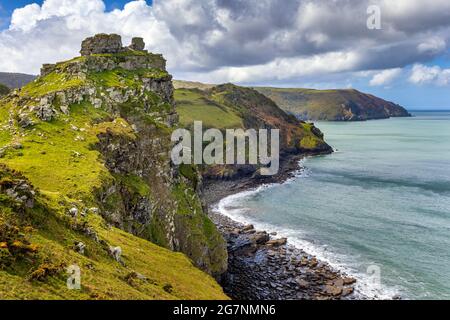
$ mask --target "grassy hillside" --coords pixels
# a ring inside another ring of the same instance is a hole
[[[175,89],[196,89],[205,90],[213,88],[213,87],[217,85],[212,84],[208,84],[197,82],[187,81],[177,80],[173,80],[173,84]]]
[[[280,129],[280,152],[282,156],[289,154],[297,155],[330,152],[331,148],[324,142],[322,133],[314,125],[297,120],[294,116],[289,115],[282,110],[271,100],[251,88],[240,87],[232,84],[223,84],[204,90],[196,89],[177,89],[174,93],[177,111],[180,116],[180,124],[186,128],[191,129],[194,121],[203,121],[204,128],[217,128],[221,130],[230,129],[254,129],[267,128]],[[246,175],[258,170],[258,166],[240,168],[240,166],[220,166],[203,166],[202,171],[204,177],[214,179],[223,177],[230,178],[239,176],[241,168]]]
[[[251,88],[240,87],[232,84],[224,84],[201,90],[197,88],[175,90],[176,109],[180,116],[180,125],[191,130],[195,121],[203,121],[204,128],[216,128],[221,130],[230,129],[254,129],[267,128],[280,129],[280,148],[281,158],[285,155],[317,154],[331,152],[331,148],[324,142],[322,132],[312,124],[300,121],[293,116],[286,113],[282,110],[271,100]],[[230,178],[238,177],[242,174],[246,175],[252,174],[258,170],[258,166],[238,166],[214,165],[202,167],[202,173],[205,179]]]
[[[345,90],[320,90],[293,88],[279,88],[257,87],[256,90],[265,95],[277,103],[282,109],[295,115],[304,120],[325,120],[340,121],[345,120],[356,121],[374,119],[378,119],[401,116],[409,116],[408,112],[400,106],[368,94],[365,94],[353,89]]]
[[[196,173],[184,176],[172,168],[169,156],[171,131],[177,124],[173,103],[171,77],[162,66],[166,63],[161,56],[139,52],[128,51],[120,54],[104,54],[78,58],[50,66],[47,73],[25,86],[16,94],[0,99],[0,298],[9,299],[227,299],[221,288],[212,277],[196,267],[215,275],[221,274],[226,266],[226,247],[222,237],[204,212],[196,190]],[[81,290],[68,290],[66,267],[77,264],[81,269]],[[119,256],[112,248],[121,247]]]
[[[305,152],[317,150],[328,147],[324,141],[321,133],[314,125],[299,121],[282,110],[272,101],[251,88],[240,87],[232,84],[217,85],[209,90],[189,89],[179,89],[175,90],[176,109],[180,116],[180,124],[189,129],[195,120],[204,122],[204,126],[222,129],[276,128],[281,130],[281,152],[290,149],[297,149]]]
[[[180,124],[185,127],[190,127],[194,122],[199,120],[203,121],[203,125],[208,128],[216,128],[220,129],[233,128],[243,128],[243,120],[239,113],[232,109],[220,104],[217,95],[211,94],[211,95],[196,89],[177,89],[174,95],[177,106],[177,112],[180,116]]]
[[[167,250],[109,225],[98,215],[90,212],[84,217],[72,220],[65,213],[66,208],[55,192],[34,189],[25,177],[0,165],[0,299],[115,299],[225,299],[222,289],[211,277],[194,267],[185,255]],[[70,265],[77,265],[81,270],[81,290],[68,290],[66,283],[69,275],[66,270]],[[120,263],[108,254],[109,246],[121,246],[123,252]],[[10,197],[10,189],[14,187],[21,197],[26,196],[32,200],[33,204],[25,204]],[[83,255],[74,250],[74,243],[81,241],[87,246]],[[94,230],[99,242],[92,235]]]

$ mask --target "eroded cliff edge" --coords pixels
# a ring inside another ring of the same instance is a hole
[[[80,56],[69,61],[44,66],[41,76],[21,89],[13,92],[1,101],[1,162],[10,170],[19,171],[48,201],[51,211],[70,225],[83,223],[82,231],[97,235],[96,224],[106,228],[116,227],[169,249],[182,252],[190,258],[197,267],[216,277],[226,271],[227,257],[226,246],[222,237],[203,210],[197,191],[199,179],[195,170],[186,175],[171,164],[170,157],[171,144],[170,139],[171,131],[178,125],[178,117],[174,108],[172,78],[165,69],[165,61],[163,56],[145,52],[142,39],[135,38],[130,47],[123,47],[120,36],[103,34],[84,40]],[[96,242],[101,240],[99,236],[92,236]]]

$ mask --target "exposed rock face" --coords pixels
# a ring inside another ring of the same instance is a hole
[[[109,173],[93,191],[97,202],[91,204],[99,208],[99,212],[105,220],[117,227],[167,248],[185,253],[198,267],[215,276],[221,275],[227,268],[226,243],[204,212],[197,193],[199,177],[186,178],[171,164],[170,155],[172,144],[170,137],[171,130],[178,124],[178,117],[174,106],[172,78],[165,69],[166,61],[162,56],[141,51],[145,45],[142,39],[135,38],[130,48],[123,48],[120,37],[116,35],[98,35],[83,41],[82,56],[69,61],[43,67],[41,76],[14,96],[10,95],[11,103],[17,106],[18,111],[12,120],[19,122],[26,131],[35,123],[42,121],[63,120],[70,132],[79,132],[79,126],[70,125],[74,107],[83,108],[88,118],[91,105],[104,116],[89,126],[106,125],[114,128],[93,133],[95,142],[91,147],[99,151],[101,164]],[[80,133],[74,140],[86,139],[89,132]]]
[[[113,54],[125,51],[122,46],[122,41],[120,36],[116,34],[109,34],[111,35],[103,34],[99,34],[92,37],[85,39],[82,43],[82,47],[80,52],[82,56],[86,56],[94,54]]]
[[[218,214],[213,214],[213,219],[227,238],[229,254],[229,268],[227,273],[224,277],[223,284],[226,293],[234,299],[257,300],[323,300],[350,299],[354,290],[353,286],[356,280],[336,272],[328,265],[320,261],[301,250],[286,244],[286,239],[275,239],[269,240],[270,236],[265,231],[257,231],[251,226],[244,226]]]
[[[83,43],[81,52],[83,56],[82,59],[75,59],[66,63],[65,72],[83,79],[88,72],[97,72],[108,71],[120,68],[130,71],[134,71],[140,69],[155,69],[166,70],[166,61],[162,55],[150,53],[143,51],[145,44],[142,38],[133,38],[133,43],[129,48],[122,47],[122,42],[119,36],[120,48],[118,43],[109,44],[113,41],[104,40],[105,35],[102,35],[98,38],[94,37],[86,39]],[[58,64],[44,64],[41,70],[41,78],[55,71]],[[110,35],[115,39],[117,35]],[[120,54],[120,56],[116,56],[113,54]]]
[[[129,47],[130,49],[138,51],[143,51],[145,48],[145,43],[143,39],[143,38],[136,37],[132,39],[132,42],[130,46]]]
[[[7,179],[1,180],[0,187],[0,193],[4,194],[14,201],[17,206],[19,210],[17,211],[22,211],[26,208],[33,208],[35,204],[35,200],[34,199],[36,194],[33,187],[28,181],[26,181],[24,177],[14,172],[10,172],[10,170],[3,165],[0,165],[0,169],[3,175],[11,173],[14,177],[14,179]]]
[[[188,91],[191,95],[198,95],[203,101],[211,106],[211,110],[220,106],[221,110],[229,110],[230,113],[238,114],[242,121],[241,125],[246,129],[280,129],[280,161],[288,160],[291,156],[311,154],[322,154],[331,153],[332,149],[323,139],[323,134],[312,124],[306,124],[300,121],[293,116],[286,113],[277,106],[274,102],[255,90],[250,88],[242,87],[231,84],[224,84],[213,87],[199,94],[199,90],[191,89],[181,91],[184,92]],[[255,179],[270,179],[274,176],[262,176],[260,173],[260,165],[253,165],[246,164],[242,165],[215,165],[205,166],[202,177],[206,180],[237,180],[246,176],[252,177]],[[190,101],[184,98],[189,96],[178,95],[177,107],[184,106],[190,106]],[[207,119],[208,111],[204,110],[205,119]],[[215,98],[220,95],[220,100]],[[197,118],[201,117],[196,114]]]
[[[145,43],[143,38],[138,37],[133,37],[131,45],[127,48],[122,47],[122,40],[120,36],[116,34],[99,34],[92,37],[85,39],[82,43],[82,47],[80,52],[82,56],[87,56],[95,54],[115,54],[125,52],[129,50],[140,51],[144,51],[145,47]]]

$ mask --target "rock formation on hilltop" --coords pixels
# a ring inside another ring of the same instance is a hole
[[[114,54],[126,51],[125,50],[122,45],[122,40],[120,35],[114,34],[109,35],[105,34],[98,34],[92,37],[85,39],[82,43],[82,47],[80,53],[83,56],[88,56],[94,54]]]
[[[178,123],[178,116],[174,107],[172,78],[165,69],[166,62],[162,56],[143,51],[145,45],[140,37],[133,39],[131,47],[123,47],[120,36],[103,34],[84,40],[82,47],[82,56],[63,62],[45,65],[39,78],[0,100],[0,124],[2,128],[0,151],[0,164],[12,172],[21,172],[23,181],[34,189],[36,207],[23,209],[14,219],[2,213],[14,210],[12,205],[21,199],[18,186],[12,189],[11,178],[0,180],[0,236],[3,225],[32,226],[40,249],[29,253],[35,255],[28,268],[43,273],[46,278],[58,273],[58,265],[76,263],[82,267],[86,286],[92,294],[108,295],[118,298],[147,298],[152,296],[162,298],[225,298],[216,284],[183,261],[182,257],[151,245],[148,240],[168,249],[185,253],[196,266],[216,277],[226,271],[227,255],[225,242],[204,211],[198,195],[201,182],[195,167],[183,168],[174,167],[170,162],[171,133]],[[10,265],[0,270],[1,276],[11,281],[8,285],[24,285],[25,277],[12,278],[8,275],[19,272],[13,258]],[[57,280],[59,297],[84,298],[76,292],[64,292],[65,282]],[[27,285],[30,293],[45,291],[41,284]],[[13,253],[15,249],[0,238],[0,249]],[[55,271],[48,271],[47,266],[55,266]],[[1,282],[0,291],[6,290]]]
[[[126,47],[126,48],[122,46],[122,39],[120,35],[114,34],[98,34],[94,36],[86,39],[82,43],[82,47],[80,53],[83,56],[87,56],[97,54],[116,54],[125,52],[136,51],[141,51],[147,53],[149,53],[143,49],[145,49],[145,43],[143,38],[137,37],[132,38],[132,42],[130,46]]]

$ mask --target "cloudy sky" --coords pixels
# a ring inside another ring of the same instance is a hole
[[[399,103],[410,109],[427,108],[450,110],[450,0],[201,0],[156,0],[152,1],[104,0],[0,0],[0,71],[38,74],[41,64],[67,59],[77,55],[83,38],[100,32],[121,34],[127,44],[132,36],[144,36],[149,51],[163,53],[168,61],[169,70],[176,78],[214,83],[231,82],[247,85],[263,85],[323,88],[355,88]],[[367,28],[367,10],[370,5],[377,5],[381,10],[381,30]]]

